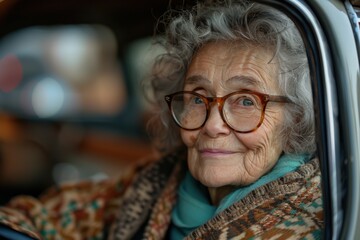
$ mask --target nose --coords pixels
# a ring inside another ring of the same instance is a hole
[[[231,130],[221,116],[221,114],[219,108],[217,103],[213,104],[212,105],[209,112],[208,118],[203,128],[206,134],[207,134],[211,137],[215,138],[221,135],[228,135],[231,131]]]

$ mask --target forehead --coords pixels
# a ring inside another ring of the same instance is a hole
[[[195,84],[211,85],[215,86],[220,85],[237,88],[242,87],[246,87],[264,90],[270,88],[277,88],[278,70],[278,64],[273,61],[273,56],[272,52],[264,48],[250,44],[246,44],[221,41],[209,43],[200,48],[193,58],[189,67],[185,80],[185,85],[197,85]]]

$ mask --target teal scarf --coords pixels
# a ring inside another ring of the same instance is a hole
[[[171,217],[173,225],[170,231],[171,239],[177,240],[178,239],[182,239],[195,229],[205,223],[217,214],[236,202],[240,200],[253,190],[259,187],[277,179],[292,171],[296,170],[299,166],[305,163],[309,157],[308,155],[282,155],[277,163],[270,172],[260,178],[255,182],[247,186],[241,187],[228,195],[220,202],[219,206],[215,206],[211,205],[208,195],[207,188],[193,178],[188,171],[179,187],[178,194],[178,200]]]

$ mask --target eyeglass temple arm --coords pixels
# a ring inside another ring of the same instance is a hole
[[[295,103],[287,97],[285,96],[280,96],[268,95],[268,101],[277,102],[291,103]]]

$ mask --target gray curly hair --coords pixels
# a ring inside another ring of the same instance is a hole
[[[166,52],[159,56],[154,63],[151,75],[147,80],[153,92],[154,102],[157,107],[153,119],[149,121],[150,135],[155,138],[161,149],[167,152],[183,145],[179,133],[179,129],[175,124],[169,113],[167,106],[164,100],[164,95],[183,90],[184,78],[192,58],[198,49],[206,43],[221,40],[246,42],[256,46],[267,47],[273,50],[274,54],[272,61],[276,61],[280,68],[278,80],[279,86],[284,95],[291,99],[295,104],[285,104],[285,121],[282,127],[281,135],[284,143],[283,149],[285,153],[311,153],[315,152],[314,116],[310,78],[308,63],[303,41],[295,25],[287,16],[273,8],[263,5],[246,1],[237,2],[229,0],[216,0],[209,3],[199,3],[191,10],[184,10],[170,21],[164,36],[159,42]]]

